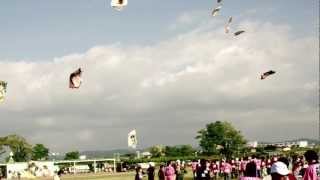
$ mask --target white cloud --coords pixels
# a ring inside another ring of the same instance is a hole
[[[82,141],[87,141],[94,140],[92,139],[94,135],[93,131],[86,129],[82,130],[77,133],[78,140],[79,139]]]
[[[53,126],[55,123],[53,118],[49,117],[43,117],[45,118],[40,118],[36,119],[36,124],[43,128],[45,128]]]
[[[15,132],[38,142],[43,141],[56,151],[76,147],[86,149],[89,144],[91,149],[97,149],[125,147],[126,134],[129,129],[135,128],[139,131],[141,146],[163,143],[171,144],[178,143],[195,143],[194,139],[197,130],[213,120],[230,120],[250,139],[270,140],[276,138],[269,131],[264,132],[265,127],[271,127],[276,122],[280,125],[274,128],[280,138],[309,137],[317,137],[315,125],[318,118],[313,115],[317,110],[317,79],[319,73],[317,68],[319,64],[317,57],[318,49],[315,45],[318,40],[315,36],[295,39],[290,27],[276,24],[245,21],[238,26],[246,29],[247,33],[236,37],[223,34],[223,28],[218,28],[216,24],[204,24],[176,37],[149,47],[135,46],[126,47],[121,44],[94,47],[85,52],[60,57],[48,62],[0,62],[0,78],[9,82],[8,91],[5,103],[1,104],[0,117],[2,124],[0,130],[3,134]],[[68,89],[68,75],[78,67],[82,67],[84,80],[81,88],[77,90]],[[278,73],[263,81],[259,79],[260,73],[274,68]],[[293,128],[286,128],[286,133],[281,134],[285,125]],[[187,15],[182,21],[189,24]],[[300,126],[304,121],[308,127]],[[183,135],[177,131],[184,131]]]

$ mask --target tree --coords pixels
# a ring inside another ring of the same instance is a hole
[[[179,150],[176,146],[166,146],[165,148],[165,152],[166,156],[171,157],[176,157],[180,155]]]
[[[32,159],[35,160],[47,160],[48,158],[49,153],[49,149],[47,148],[42,144],[35,144],[37,145],[33,146],[32,151]]]
[[[197,151],[190,145],[182,145],[180,148],[181,157],[182,156],[190,156],[195,155],[193,154]]]
[[[152,157],[159,157],[164,156],[165,152],[165,148],[164,147],[160,145],[158,145],[150,147],[150,152],[152,155]]]
[[[74,160],[79,159],[80,154],[79,151],[71,151],[73,152],[69,152],[65,154],[65,158],[63,159],[68,160]]]
[[[207,155],[212,155],[221,153],[222,154],[229,158],[236,152],[243,148],[246,142],[246,141],[239,131],[236,130],[230,123],[226,122],[216,121],[215,123],[211,123],[206,125],[206,128],[199,131],[198,132],[198,136],[195,138],[199,140],[199,144],[202,149],[203,153]]]
[[[32,147],[26,140],[26,139],[20,136],[16,135],[10,135],[0,138],[0,147],[7,146],[10,148],[13,153],[13,160],[17,162],[25,162],[29,160],[30,160],[32,152]]]
[[[173,157],[189,156],[193,156],[195,151],[191,145],[180,145],[176,146],[166,146],[165,148],[165,152],[166,156]]]

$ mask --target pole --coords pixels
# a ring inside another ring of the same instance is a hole
[[[75,161],[73,162],[74,174],[76,174],[76,165],[75,167],[76,162]]]
[[[95,159],[93,165],[94,169],[94,173],[96,173],[97,169],[96,171],[96,163]]]

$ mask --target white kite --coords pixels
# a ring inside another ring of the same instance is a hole
[[[137,147],[137,142],[138,144],[137,139],[136,130],[131,130],[133,131],[129,132],[128,137],[128,147],[130,147],[134,149]]]
[[[5,97],[7,86],[7,82],[3,81],[0,80],[0,102],[3,102]]]
[[[116,10],[119,11],[121,11],[126,5],[127,7],[128,1],[128,0],[111,0],[111,7]]]
[[[69,81],[69,88],[76,89],[74,88],[78,89],[80,86],[82,82],[82,77],[81,79],[82,71],[80,67],[79,69],[74,72],[70,74]]]
[[[212,12],[212,16],[217,16],[218,15],[220,10],[222,7],[223,6],[219,6],[215,8]]]
[[[230,26],[232,22],[232,17],[230,17],[225,27],[225,33],[229,33],[230,30]]]

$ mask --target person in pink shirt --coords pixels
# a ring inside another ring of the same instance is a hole
[[[241,171],[240,166],[240,159],[238,158],[237,157],[235,161],[236,171],[236,177],[240,177],[240,169]]]
[[[231,177],[231,178],[235,178],[236,176],[236,164],[234,159],[233,158],[230,162],[232,168]]]
[[[258,159],[255,159],[256,166],[257,172],[257,177],[261,177],[261,161],[258,157]]]
[[[217,169],[217,174],[218,176],[216,177],[220,176],[221,172],[221,162],[220,161],[216,161]]]
[[[268,158],[266,162],[267,172],[268,175],[271,174],[271,170],[272,162],[270,158]]]
[[[243,176],[246,169],[246,165],[248,162],[246,157],[245,159],[241,160],[240,165],[240,176]]]
[[[265,157],[262,157],[261,160],[261,177],[267,176],[268,175],[267,172],[266,161]]]
[[[320,168],[318,159],[319,159],[318,155],[315,151],[311,150],[307,150],[304,155],[307,162],[308,162],[308,166],[305,171],[303,178],[303,180],[319,180],[320,178]]]
[[[173,167],[171,162],[170,161],[167,163],[167,167],[165,169],[165,174],[166,180],[175,180],[175,171]]]
[[[219,166],[217,162],[216,161],[212,161],[210,169],[211,169],[212,173],[213,179],[218,179],[219,171],[219,167],[217,166]]]
[[[271,164],[272,164],[278,161],[278,157],[277,156],[273,156],[271,160]]]
[[[221,169],[224,174],[224,180],[230,180],[231,178],[232,167],[230,163],[229,163],[224,160],[224,161],[222,165]]]

